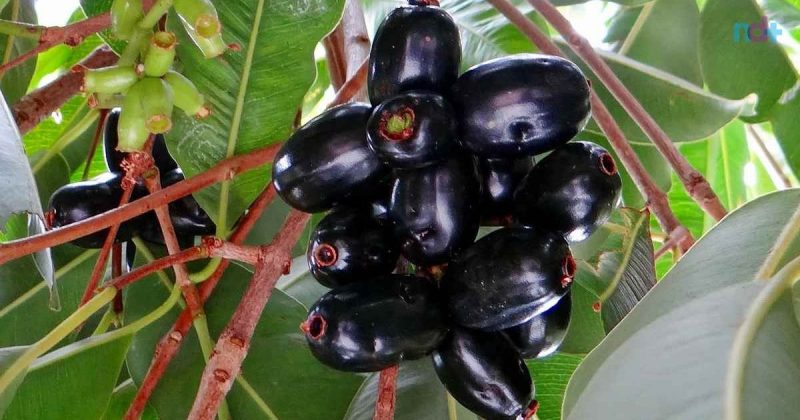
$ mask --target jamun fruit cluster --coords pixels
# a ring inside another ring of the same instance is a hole
[[[589,83],[577,66],[562,58],[524,53],[482,63],[458,75],[461,55],[459,32],[452,18],[443,9],[418,2],[393,10],[379,27],[371,50],[368,85],[371,104],[353,103],[331,109],[304,125],[285,143],[274,161],[273,180],[276,190],[289,205],[304,212],[329,212],[313,231],[306,256],[311,273],[323,285],[333,289],[315,302],[302,326],[312,353],[324,364],[343,371],[369,372],[430,355],[441,382],[461,404],[486,419],[516,419],[532,413],[533,383],[523,359],[551,355],[562,342],[570,319],[569,290],[577,269],[568,244],[584,240],[608,218],[620,199],[621,180],[611,154],[597,144],[572,140],[581,131],[590,115]],[[476,241],[480,225],[503,226]],[[405,274],[406,261],[414,265],[417,275]]]

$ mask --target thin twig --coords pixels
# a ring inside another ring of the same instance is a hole
[[[360,1],[356,0],[346,0],[341,22],[336,27],[323,41],[327,56],[332,85],[337,92],[346,81],[352,79],[359,69],[359,64],[369,56],[370,48],[370,41]],[[367,100],[366,89],[362,88],[353,98],[357,100]]]
[[[727,211],[703,175],[693,167],[686,158],[682,156],[667,134],[632,94],[603,59],[593,48],[589,42],[575,30],[569,21],[547,0],[528,0],[538,13],[562,35],[570,47],[591,69],[653,143],[671,165],[691,196],[703,209],[707,213],[717,220],[721,219],[726,215]]]
[[[396,399],[396,385],[399,368],[395,365],[381,371],[379,377],[378,393],[375,406],[373,420],[393,420],[394,416]]]
[[[79,93],[83,80],[83,73],[68,72],[52,82],[29,93],[18,101],[12,108],[12,113],[21,133],[24,134],[36,127],[39,123],[61,107],[65,103]],[[91,69],[105,67],[112,65],[117,61],[117,56],[109,47],[104,46],[95,50],[78,65]]]
[[[747,125],[747,130],[754,142],[759,148],[767,163],[778,177],[781,184],[779,188],[784,189],[792,187],[792,182],[776,158],[768,149],[764,140],[754,127],[751,125]]]
[[[606,136],[639,190],[646,200],[650,208],[664,230],[669,235],[683,238],[682,247],[687,250],[693,242],[691,235],[681,224],[670,207],[667,195],[655,183],[648,173],[638,156],[632,148],[624,133],[596,92],[592,88],[591,101],[594,118],[598,125]],[[538,27],[507,0],[488,0],[492,5],[530,39],[543,52],[551,55],[564,56],[564,52],[549,39]]]
[[[256,265],[253,278],[233,316],[218,340],[212,355],[205,368],[194,404],[188,418],[200,420],[209,420],[213,419],[221,402],[232,386],[241,369],[241,365],[248,352],[252,336],[262,312],[280,276],[289,272],[291,261],[291,249],[300,237],[310,217],[308,214],[292,211],[288,217],[283,229],[279,233],[272,244],[261,248],[262,253]]]

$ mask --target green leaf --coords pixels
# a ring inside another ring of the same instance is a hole
[[[57,350],[38,359],[30,366],[27,375],[18,390],[6,413],[9,419],[33,418],[42,420],[79,419],[100,419],[105,411],[125,360],[125,356],[131,341],[131,332],[120,330],[102,335],[88,338]]]
[[[788,164],[796,176],[800,177],[800,117],[800,94],[795,91],[793,95],[785,104],[781,104],[776,110],[773,116],[772,123],[776,138],[782,150]]]
[[[334,371],[322,365],[312,356],[298,327],[308,313],[303,306],[277,289],[272,295],[256,329],[249,354],[243,365],[243,375],[256,394],[248,393],[237,381],[227,399],[233,418],[265,418],[264,406],[268,406],[278,418],[341,418],[362,380],[359,376]],[[182,349],[171,364],[153,395],[151,403],[160,418],[167,419],[185,418],[191,408],[204,366],[204,362],[194,330],[183,339]],[[239,303],[252,274],[238,265],[231,265],[217,287],[212,298],[204,305],[212,337],[216,337],[225,326]],[[128,358],[128,368],[135,383],[140,384],[150,364],[156,343],[172,325],[178,312],[177,308],[168,315],[139,332],[135,337]],[[149,312],[164,299],[168,292],[158,281],[151,277],[132,285],[128,291],[125,303],[125,319],[134,319]]]
[[[287,275],[282,277],[277,286],[281,290],[304,305],[307,308],[311,307],[321,296],[329,291],[329,289],[321,285],[311,274],[308,268],[308,264],[304,255],[293,259],[291,272]]]
[[[575,281],[593,293],[597,298],[596,302],[601,305],[601,314],[606,331],[610,331],[643,297],[656,283],[652,241],[650,237],[650,215],[647,210],[641,211],[628,208],[623,208],[614,214],[610,222],[603,226],[598,236],[606,238],[599,247],[592,247],[592,256],[588,258],[584,257],[585,250],[580,243],[573,248],[579,263]]]
[[[579,418],[591,411],[591,418],[654,418],[675,416],[677,406],[682,416],[694,418],[721,418],[721,396],[731,342],[746,310],[763,287],[763,282],[753,282],[755,274],[783,228],[783,224],[800,204],[800,190],[789,190],[761,197],[733,212],[696,244],[667,275],[582,363],[569,384],[564,407],[567,418]],[[756,417],[783,418],[776,411],[797,400],[788,396],[780,402],[773,398],[783,395],[781,390],[797,389],[800,376],[795,358],[800,352],[800,331],[792,318],[793,328],[788,328],[784,318],[792,316],[790,303],[786,298],[774,306],[754,343],[749,365],[763,370],[748,373],[754,381],[748,381],[745,406],[750,418],[754,415],[749,409],[758,397],[763,399]],[[776,345],[773,337],[761,337],[777,330],[786,332],[780,339],[783,351],[772,347],[770,356],[784,367],[785,372],[775,372],[763,349]],[[786,253],[788,258],[800,253],[800,240]],[[630,401],[631,395],[636,395],[637,404],[619,405],[620,397]],[[772,381],[765,381],[765,374],[774,375]],[[783,383],[778,390],[769,383]],[[653,357],[654,354],[668,354],[670,357]]]
[[[702,86],[703,81],[699,61],[698,42],[700,19],[700,12],[695,0],[658,0],[645,5],[632,32],[628,34],[619,53],[646,64],[665,71],[698,86]]]
[[[4,417],[6,411],[13,400],[17,390],[22,382],[27,371],[25,371],[12,381],[8,388],[0,390],[0,418]],[[12,347],[0,348],[0,372],[4,371],[18,359],[30,346],[19,346],[17,347]]]
[[[458,420],[478,420],[478,417],[452,399],[449,400],[447,392],[435,373],[431,359],[427,357],[419,360],[402,362],[399,366],[396,389],[395,420],[439,420],[443,419]],[[375,405],[379,378],[379,373],[374,373],[369,375],[352,401],[344,420],[365,420],[372,419]]]
[[[604,38],[603,42],[611,44],[614,43],[620,43],[618,46],[625,40],[636,21],[643,8],[641,7],[633,7],[631,8],[623,8],[614,16],[609,20],[608,29]]]
[[[589,353],[602,341],[606,334],[605,327],[600,313],[596,311],[594,305],[597,301],[597,296],[580,283],[573,284],[570,294],[572,301],[572,309],[571,318],[565,339],[559,350],[560,352],[578,355]]]
[[[563,398],[568,382],[574,371],[578,366],[583,358],[582,356],[561,354],[557,354],[544,359],[535,359],[526,361],[534,382],[536,393],[535,397],[540,404],[537,413],[538,420],[560,420]]]
[[[108,12],[113,1],[114,0],[80,0],[81,7],[86,15],[90,17],[103,13]],[[99,35],[114,52],[120,55],[126,46],[126,42],[119,40],[112,34],[110,28],[99,33]]]
[[[7,102],[12,104],[17,102],[26,92],[38,59],[34,57],[0,76],[0,88]],[[33,0],[15,0],[0,13],[1,19],[23,22],[33,24],[37,24],[37,19]],[[29,38],[14,37],[10,50],[8,36],[0,34],[0,55],[5,63],[37,46],[37,40]]]
[[[711,91],[729,98],[742,98],[753,93],[758,94],[757,114],[753,119],[759,121],[765,120],[784,92],[791,88],[797,80],[797,74],[780,45],[773,42],[748,42],[747,32],[750,24],[759,24],[764,14],[753,0],[708,0],[701,14],[700,57],[705,80]]]
[[[53,249],[53,255],[57,269],[55,275],[59,295],[61,299],[61,311],[48,310],[49,293],[45,284],[37,274],[33,262],[27,259],[19,259],[0,266],[0,347],[30,344],[40,339],[77,309],[82,294],[96,259],[97,250],[85,250],[66,244]]]
[[[664,71],[618,54],[599,51],[601,55],[624,84],[675,142],[682,142],[701,139],[710,136],[752,105],[748,100],[731,100],[706,92],[701,88]],[[580,66],[592,82],[598,93],[630,141],[636,143],[649,144],[649,140],[641,130],[592,72],[570,51],[567,57]],[[595,123],[591,122],[588,127],[593,131],[600,132]],[[568,47],[560,40],[559,45],[566,51]]]
[[[116,387],[113,392],[107,408],[101,420],[117,420],[122,419],[133,401],[137,392],[136,386],[130,378]],[[141,420],[159,420],[152,407],[148,404],[142,414]]]
[[[290,0],[275,2],[240,0],[214,1],[223,27],[225,42],[239,44],[241,52],[229,52],[219,59],[207,60],[193,44],[177,19],[170,19],[170,27],[178,36],[177,56],[183,67],[183,73],[194,82],[210,104],[213,112],[209,118],[198,120],[178,112],[174,113],[175,126],[168,136],[168,148],[188,177],[208,169],[222,159],[282,141],[290,134],[297,110],[302,107],[304,95],[314,80],[315,65],[313,51],[318,41],[334,27],[342,12],[344,0]],[[230,183],[228,192],[219,184],[194,194],[202,206],[215,221],[221,232],[226,232],[270,180],[268,166],[239,175]]]

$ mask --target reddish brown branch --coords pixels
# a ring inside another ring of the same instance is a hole
[[[12,108],[13,115],[21,133],[25,134],[31,130],[39,123],[61,107],[65,103],[77,94],[83,82],[83,74],[68,72],[52,82],[31,92],[19,100]],[[97,49],[79,64],[87,68],[98,68],[113,65],[118,59],[117,55],[106,45]]]
[[[352,79],[359,69],[359,64],[369,57],[370,47],[370,41],[362,8],[359,0],[346,0],[341,22],[336,27],[323,41],[328,61],[331,83],[335,90],[339,90],[346,81]],[[366,89],[362,88],[352,97],[357,100],[366,100]]]
[[[399,367],[395,365],[380,372],[377,398],[374,413],[373,420],[393,420],[394,416],[396,399],[396,384]]]
[[[169,365],[181,346],[183,337],[187,334],[192,324],[192,317],[188,308],[183,310],[170,331],[162,337],[156,347],[153,359],[132,403],[125,415],[125,420],[132,420],[140,418],[152,393]],[[276,193],[271,183],[261,193],[249,208],[229,240],[236,245],[242,243],[254,226],[263,212],[273,200]],[[201,300],[205,302],[211,294],[229,265],[229,260],[224,259],[214,272],[199,288]]]
[[[272,244],[261,248],[262,253],[256,266],[253,278],[233,316],[218,340],[212,355],[205,368],[194,404],[188,418],[200,420],[210,420],[214,418],[222,401],[231,388],[234,380],[241,370],[241,365],[248,352],[252,336],[262,312],[280,276],[289,272],[291,261],[291,249],[301,235],[310,216],[293,210],[288,217],[284,226]]]
[[[246,154],[236,156],[222,161],[207,171],[172,185],[148,196],[118,208],[99,215],[94,216],[83,221],[26,238],[0,244],[0,264],[7,262],[42,249],[64,243],[103,229],[115,223],[120,223],[147,212],[157,207],[168,203],[207,187],[224,179],[228,179],[236,174],[256,168],[272,161],[280,146],[276,144],[267,147],[255,150]]]
[[[680,153],[667,134],[632,94],[603,59],[592,47],[589,42],[574,29],[569,21],[547,0],[528,0],[538,13],[562,35],[572,50],[585,62],[644,132],[671,165],[691,196],[709,215],[719,220],[728,213],[706,179]]]
[[[340,105],[347,102],[363,88],[365,84],[368,70],[369,60],[367,57],[361,64],[352,78],[350,79],[339,89],[330,106]]]
[[[596,92],[592,89],[591,100],[593,116],[598,125],[606,136],[639,190],[647,201],[650,208],[664,230],[670,235],[682,238],[682,246],[686,249],[692,245],[693,241],[691,235],[680,223],[670,207],[667,195],[655,183],[649,175],[638,156],[632,148],[624,133]],[[506,0],[488,0],[491,4],[532,41],[543,53],[564,57],[563,51],[557,46],[530,20],[510,3]]]

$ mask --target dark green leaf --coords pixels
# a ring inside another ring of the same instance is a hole
[[[135,397],[137,389],[132,380],[128,379],[115,388],[113,392],[108,406],[101,420],[118,420],[124,418],[124,416]],[[147,405],[141,417],[142,420],[159,420],[151,406]]]
[[[775,222],[787,220],[800,204],[800,190],[790,190],[761,197],[732,213],[695,245],[672,270],[581,364],[570,383],[565,400],[565,415],[578,419],[590,412],[592,418],[655,418],[675,415],[678,406],[683,416],[695,418],[722,418],[722,395],[731,343],[745,313],[765,283],[752,280],[784,226]],[[747,369],[745,417],[785,418],[788,410],[796,410],[797,399],[785,394],[800,387],[797,356],[800,352],[800,330],[793,318],[788,297],[774,305],[754,340]],[[626,404],[623,416],[620,411],[619,397],[630,398],[635,392],[637,404]],[[786,254],[790,258],[800,253],[800,240]],[[654,354],[668,354],[670,357],[653,357]]]
[[[642,7],[622,8],[615,16],[610,19],[609,27],[603,40],[606,43],[620,43],[626,39],[630,31],[636,22],[638,17],[642,10]]]
[[[528,360],[527,365],[534,381],[535,389],[535,397],[540,404],[537,414],[538,420],[560,420],[563,399],[570,377],[583,358],[582,356],[561,354],[557,354],[547,358]]]
[[[598,298],[595,294],[579,283],[575,283],[571,289],[572,309],[571,319],[564,342],[560,348],[560,352],[579,355],[588,353],[594,349],[603,339],[606,333],[603,321],[599,312],[595,310],[595,304]]]
[[[787,102],[779,106],[776,110],[772,119],[772,123],[776,137],[788,164],[796,176],[800,176],[800,117],[800,94],[796,92]]]
[[[18,390],[6,413],[8,419],[22,419],[27,418],[44,420],[77,419],[100,419],[105,411],[119,375],[131,340],[131,332],[120,330],[77,342],[42,357],[30,366],[27,375]]]
[[[756,120],[765,120],[783,93],[794,85],[797,79],[796,72],[780,45],[768,40],[761,42],[750,42],[747,33],[751,25],[761,22],[763,13],[753,0],[708,0],[701,15],[700,57],[705,80],[711,91],[729,98],[742,98],[753,93],[759,95]]]
[[[330,290],[323,286],[313,278],[309,270],[305,255],[294,258],[292,265],[292,269],[289,275],[283,276],[278,284],[278,288],[301,303],[307,308],[311,307],[321,296]]]
[[[254,335],[249,354],[243,365],[243,375],[255,391],[257,395],[248,394],[237,381],[227,399],[234,418],[265,418],[263,406],[267,406],[280,418],[341,418],[349,402],[362,380],[359,376],[337,372],[323,366],[312,356],[298,327],[307,314],[303,306],[277,289],[273,294],[264,312]],[[151,403],[161,419],[185,418],[191,407],[204,365],[196,335],[193,331],[184,338],[181,351],[171,364],[151,399]],[[209,301],[205,305],[209,327],[214,338],[224,328],[238,304],[252,274],[237,265],[231,265]],[[128,368],[135,382],[140,383],[148,368],[157,342],[173,323],[177,312],[177,307],[172,312],[136,335],[128,359]],[[125,318],[134,319],[152,310],[167,294],[167,288],[151,277],[132,286],[126,295]]]
[[[282,141],[290,134],[297,110],[302,107],[304,95],[314,80],[315,65],[312,54],[318,41],[333,28],[342,11],[343,0],[292,0],[277,2],[238,0],[215,1],[226,42],[239,44],[241,52],[229,52],[217,59],[207,60],[193,44],[177,19],[170,19],[170,28],[178,34],[177,54],[185,75],[194,82],[210,104],[213,112],[209,118],[198,120],[179,112],[175,113],[175,126],[168,136],[168,147],[186,174],[192,176],[208,169],[222,159]],[[230,181],[228,193],[221,197],[225,187],[218,184],[194,195],[224,233],[232,225],[269,181],[269,171],[266,167],[245,173]],[[226,220],[220,220],[223,212]]]
[[[20,383],[23,381],[26,371],[21,374],[11,382],[8,387],[0,391],[0,418],[3,417],[6,411],[13,400]],[[18,359],[29,347],[27,346],[20,346],[16,347],[12,347],[0,348],[0,371],[4,371]]]

